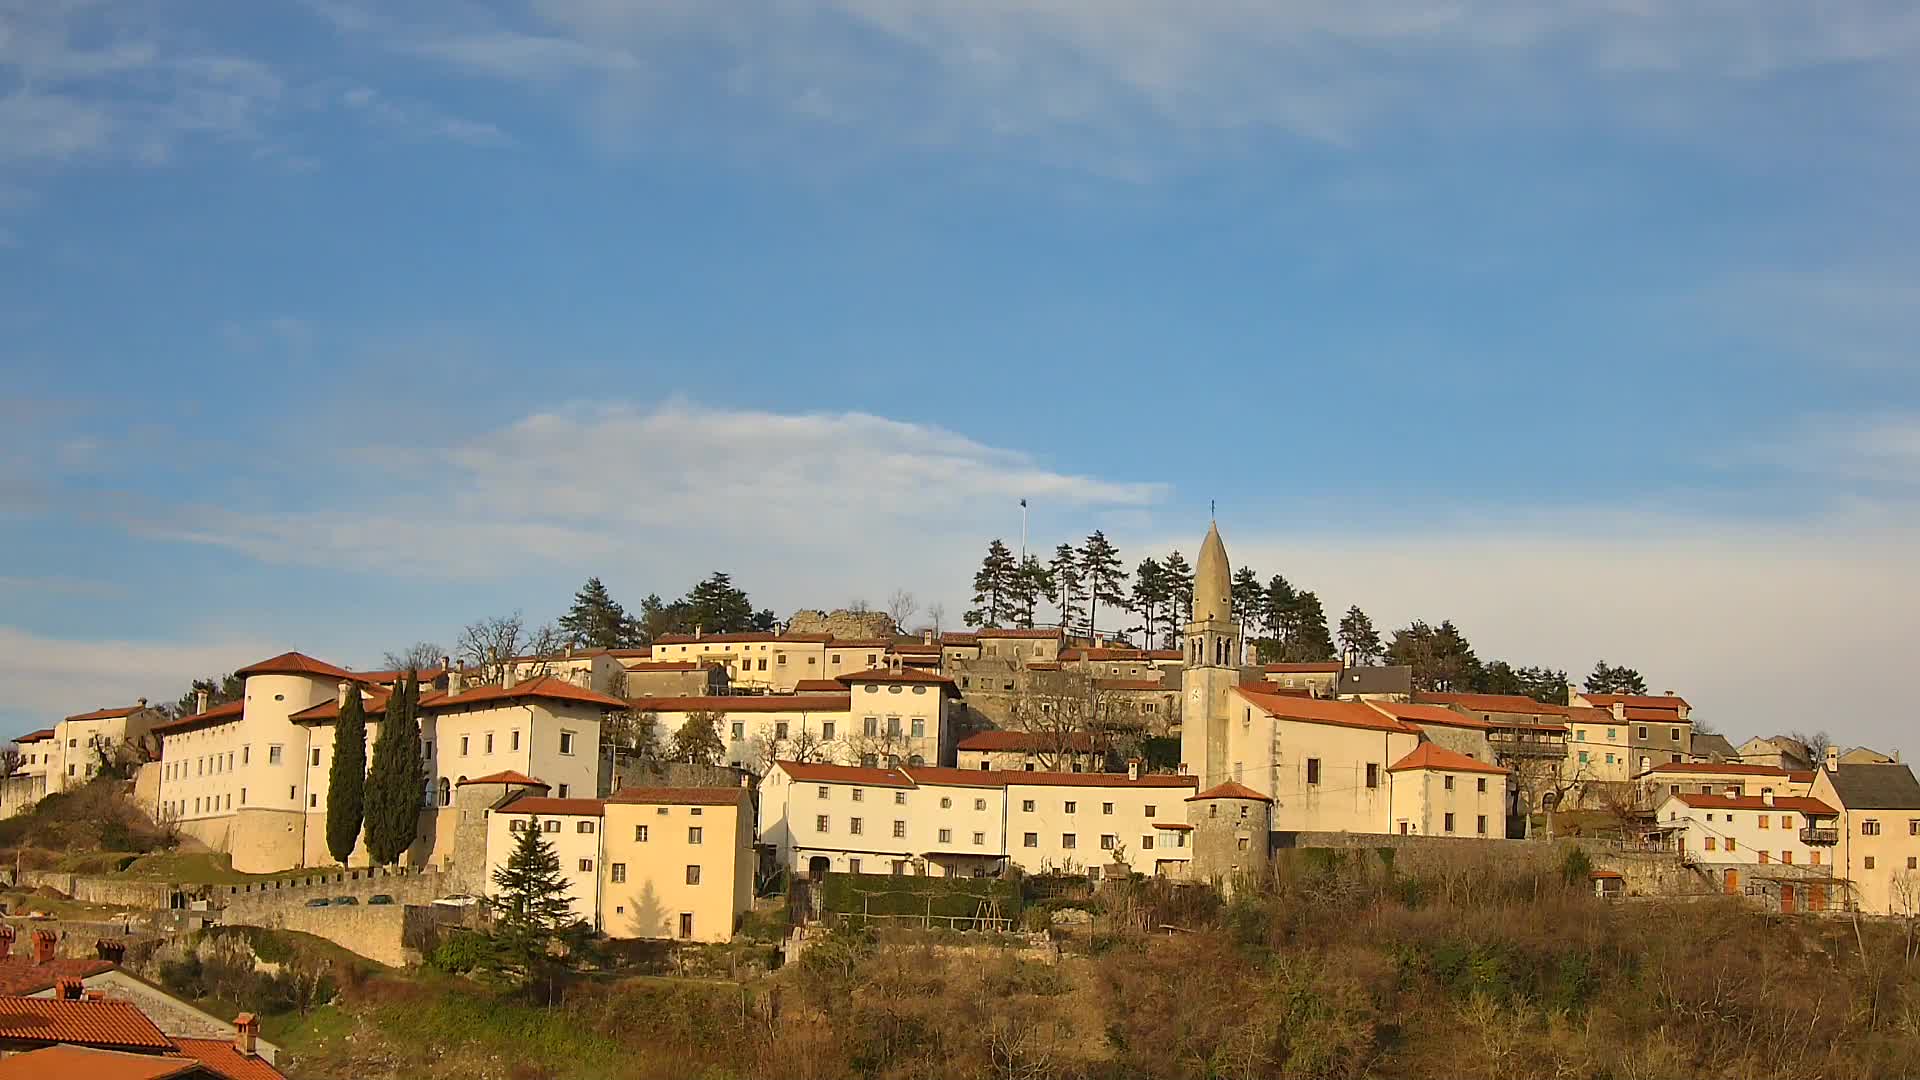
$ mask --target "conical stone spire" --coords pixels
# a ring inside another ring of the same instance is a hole
[[[1211,525],[1201,548],[1195,570],[1192,621],[1199,624],[1210,621],[1222,624],[1230,623],[1232,616],[1231,593],[1231,574],[1227,555],[1216,525]]]

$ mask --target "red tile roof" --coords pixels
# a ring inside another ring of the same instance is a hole
[[[289,720],[294,723],[329,722],[338,720],[339,702],[336,697],[290,715]],[[384,712],[392,694],[390,690],[375,686],[361,687],[363,712],[370,718],[376,718]]]
[[[0,1040],[75,1044],[113,1049],[171,1050],[173,1043],[134,1004],[116,1000],[69,1000],[65,999],[0,996]]]
[[[1343,670],[1343,665],[1339,662],[1297,662],[1293,663],[1275,663],[1263,665],[1261,671],[1271,674],[1323,674],[1336,674]]]
[[[634,711],[674,712],[709,711],[729,713],[808,711],[845,712],[850,710],[850,696],[844,692],[830,695],[755,695],[634,698],[626,706]]]
[[[1483,719],[1437,705],[1413,704],[1374,700],[1369,700],[1364,703],[1403,722],[1417,726],[1426,725],[1443,726],[1483,731],[1491,730],[1494,726]]]
[[[926,766],[903,766],[902,771],[916,784],[994,788],[1005,788],[1006,782],[1000,778],[1006,774],[988,770],[949,768]]]
[[[961,647],[970,647],[978,644],[979,634],[968,632],[944,633],[940,638],[942,645]]]
[[[1005,730],[988,730],[974,733],[956,742],[956,750],[984,752],[1030,752],[1055,750],[1062,740],[1042,733]],[[1070,749],[1081,752],[1089,752],[1094,748],[1091,736],[1081,731],[1065,735],[1065,743]]]
[[[1646,721],[1670,723],[1680,722],[1677,710],[1660,709],[1643,707],[1627,707],[1623,709],[1624,718],[1631,721]]]
[[[1415,693],[1415,700],[1419,703],[1458,706],[1481,712],[1560,716],[1567,716],[1568,706],[1546,703],[1521,695],[1427,692]]]
[[[1185,801],[1195,801],[1220,798],[1225,799],[1254,800],[1271,803],[1272,799],[1238,782],[1228,781],[1190,797]]]
[[[41,729],[16,738],[14,742],[18,744],[23,744],[51,739],[55,734],[54,729]]]
[[[64,721],[86,721],[127,717],[147,707],[142,705],[134,705],[123,707],[97,709],[93,711],[64,717]]]
[[[895,670],[880,668],[861,672],[839,675],[835,681],[849,685],[856,683],[942,685],[952,689],[956,682],[948,676],[916,670]]]
[[[1192,831],[1193,825],[1182,823],[1167,823],[1155,822],[1152,826],[1157,829],[1184,831]]]
[[[1389,767],[1388,772],[1428,769],[1447,771],[1475,772],[1504,775],[1509,774],[1510,770],[1473,759],[1465,755],[1430,742],[1423,742],[1414,750]]]
[[[604,801],[596,799],[570,798],[552,798],[524,794],[497,808],[494,813],[513,814],[544,814],[554,816],[603,816]]]
[[[362,677],[333,665],[298,652],[290,651],[239,669],[234,674],[242,678],[254,675],[284,674],[320,676],[358,682]]]
[[[980,640],[992,639],[1058,639],[1062,636],[1060,630],[1051,628],[1000,628],[996,629],[983,629],[977,632],[976,638]]]
[[[1671,710],[1689,706],[1682,697],[1665,695],[1630,695],[1581,693],[1581,697],[1597,706],[1608,707],[1617,702],[1630,708],[1637,707]]]
[[[1792,771],[1788,773],[1788,779],[1790,783],[1805,784],[1811,784],[1815,778],[1815,773],[1810,770],[1805,771]]]
[[[175,1042],[181,1054],[197,1061],[227,1080],[286,1080],[285,1075],[259,1055],[242,1055],[230,1040],[224,1040],[175,1037]]]
[[[657,661],[644,660],[625,665],[628,672],[685,672],[706,670],[712,666],[695,661]]]
[[[773,763],[795,781],[815,783],[824,782],[856,783],[909,788],[915,785],[901,770],[859,766],[845,766],[822,763],[806,763],[790,761],[777,761]]]
[[[1197,776],[1154,773],[1143,774],[1134,780],[1123,774],[1094,773],[1031,772],[1008,770],[990,773],[982,771],[980,775],[996,775],[1003,778],[1007,787],[1031,786],[1145,787],[1154,788],[1197,787]]]
[[[841,693],[846,692],[846,687],[836,679],[828,678],[798,679],[793,688],[794,694]]]
[[[725,643],[746,642],[793,643],[813,644],[818,643],[831,643],[834,639],[829,634],[795,634],[783,635],[761,631],[750,632],[712,633],[697,636],[689,634],[675,634],[663,635],[655,639],[655,646],[666,645],[689,645],[710,642]]]
[[[737,787],[694,787],[682,788],[660,787],[634,787],[622,789],[603,801],[610,803],[654,805],[738,805],[746,795],[746,789]]]
[[[442,692],[423,697],[419,704],[422,711],[461,707],[477,703],[529,699],[529,698],[566,701],[623,710],[630,706],[626,700],[579,687],[562,678],[551,675],[519,683],[512,687],[482,686],[451,696]]]
[[[0,1080],[167,1080],[174,1077],[207,1076],[206,1064],[189,1057],[104,1050],[74,1045],[56,1044],[29,1052],[0,1059]],[[276,1071],[271,1076],[281,1078]]]
[[[1715,794],[1681,792],[1668,797],[1680,800],[1688,806],[1703,809],[1736,809],[1761,811],[1778,810],[1798,812],[1810,816],[1835,816],[1838,812],[1821,801],[1810,797],[1778,796],[1769,803],[1761,796],[1730,796]]]
[[[888,651],[900,655],[936,655],[941,651],[942,645],[919,642],[898,642],[888,645]]]
[[[520,772],[508,770],[472,779],[460,780],[456,786],[463,786],[469,784],[502,784],[531,786],[549,790],[550,785]]]
[[[117,966],[113,962],[98,959],[58,958],[47,964],[33,964],[30,938],[23,931],[12,954],[0,963],[0,995],[29,996],[54,988],[57,978],[68,977],[83,979],[112,970]]]
[[[1418,730],[1361,703],[1307,698],[1271,692],[1262,688],[1262,684],[1241,684],[1234,689],[1251,703],[1278,718],[1307,722],[1418,735]]]
[[[1790,771],[1774,766],[1741,763],[1683,762],[1654,765],[1641,775],[1665,773],[1735,775],[1744,775],[1778,777],[1790,777]]]
[[[1112,678],[1110,679],[1093,679],[1093,684],[1097,689],[1123,691],[1157,691],[1165,688],[1159,679],[1130,679]]]
[[[236,720],[243,716],[245,702],[241,700],[211,707],[202,713],[192,714],[172,720],[153,725],[150,732],[163,735],[195,729],[201,726]]]

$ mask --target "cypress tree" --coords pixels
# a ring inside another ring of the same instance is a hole
[[[346,865],[354,849],[364,819],[366,784],[366,721],[359,688],[355,687],[348,694],[335,726],[335,739],[329,777],[326,837],[329,851],[340,865]]]
[[[374,865],[392,865],[399,861],[415,838],[422,800],[423,778],[417,718],[419,688],[417,671],[410,671],[392,692],[374,749],[373,763],[366,786],[365,805],[365,835],[368,852]]]

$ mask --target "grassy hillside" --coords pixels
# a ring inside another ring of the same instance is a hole
[[[1908,959],[1901,925],[1767,917],[1725,899],[1701,904],[1605,904],[1586,895],[1583,874],[1564,874],[1551,850],[1517,848],[1494,855],[1462,853],[1443,860],[1302,851],[1285,860],[1263,890],[1224,905],[1201,892],[1149,882],[1103,894],[1094,924],[1057,967],[941,951],[910,934],[881,937],[849,930],[814,948],[804,963],[744,984],[662,979],[582,980],[549,1004],[446,977],[369,979],[288,1035],[298,1077],[678,1078],[683,1077],[1280,1077],[1858,1077],[1920,1074],[1920,970]]]

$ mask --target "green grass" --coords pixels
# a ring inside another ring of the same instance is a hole
[[[203,853],[161,853],[134,855],[108,853],[69,856],[60,868],[66,872],[118,876],[135,879],[188,884],[244,884],[299,877],[324,872],[331,868],[309,868],[265,874],[250,874],[234,871],[229,854]]]
[[[0,902],[5,902],[7,911],[16,916],[32,911],[41,911],[61,920],[91,921],[110,920],[119,917],[131,909],[123,907],[95,904],[45,897],[18,890],[0,891]]]

